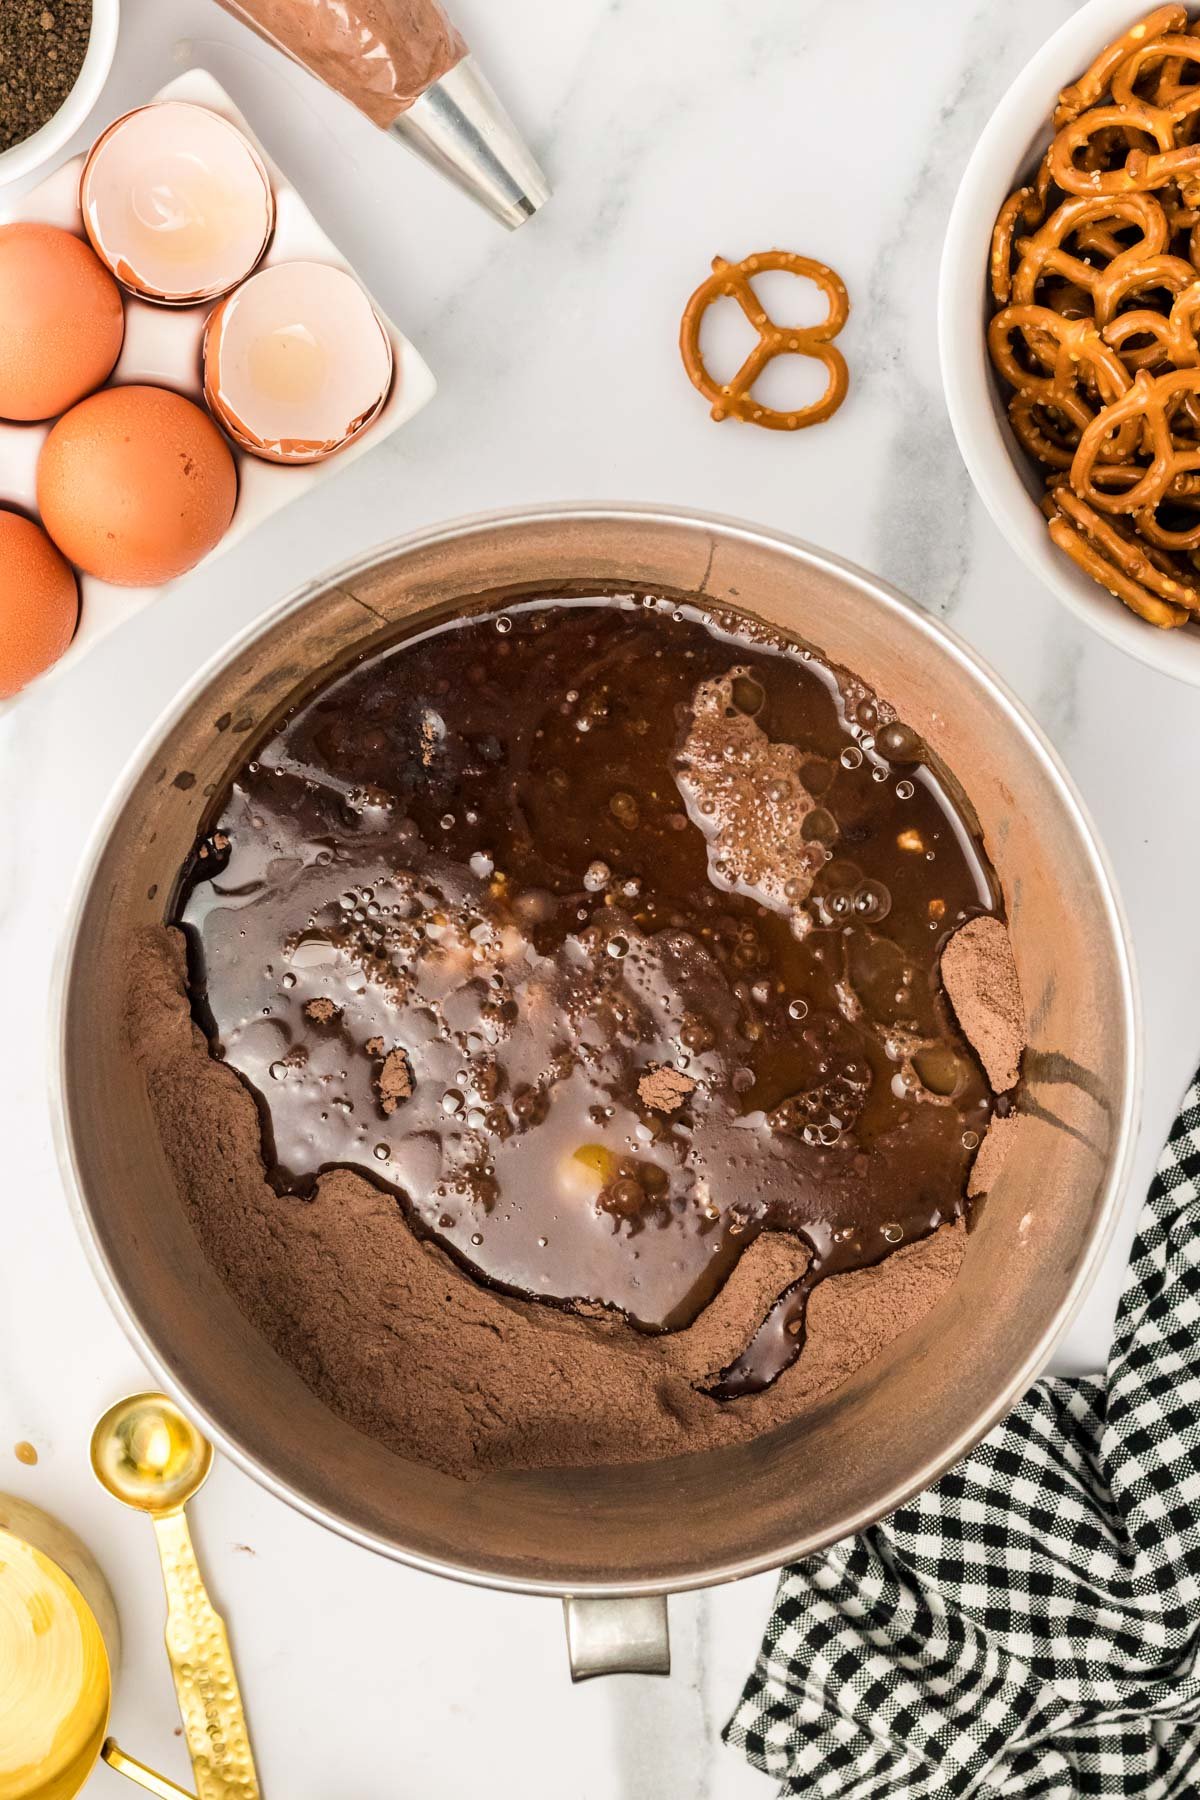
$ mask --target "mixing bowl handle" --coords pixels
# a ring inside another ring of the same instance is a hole
[[[564,1598],[564,1616],[572,1680],[577,1681],[602,1674],[631,1673],[670,1675],[670,1654],[667,1595],[627,1598]]]

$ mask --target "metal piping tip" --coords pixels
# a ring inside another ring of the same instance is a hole
[[[406,145],[480,203],[511,230],[519,226],[542,206],[550,193],[548,181],[486,79],[468,54],[450,71],[435,82],[389,127]]]

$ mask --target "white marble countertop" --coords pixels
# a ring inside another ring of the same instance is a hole
[[[6,1169],[0,1188],[5,1254],[0,1270],[0,1485],[58,1513],[95,1548],[115,1589],[127,1637],[112,1726],[125,1745],[183,1783],[190,1780],[160,1636],[163,1605],[149,1528],[100,1493],[86,1467],[87,1432],[100,1409],[144,1376],[91,1278],[62,1197],[46,1108],[44,1025],[57,924],[85,838],[120,768],[177,686],[235,631],[295,585],[373,542],[457,513],[551,499],[642,499],[713,509],[792,531],[867,565],[955,623],[1031,706],[1078,780],[1114,863],[1138,951],[1147,1033],[1144,1130],[1119,1236],[1056,1365],[1067,1371],[1102,1363],[1134,1218],[1161,1141],[1200,1048],[1200,962],[1193,950],[1200,849],[1191,796],[1200,789],[1200,695],[1119,656],[1063,613],[1009,552],[972,494],[942,409],[933,305],[941,235],[960,169],[992,103],[1072,0],[860,0],[852,9],[818,0],[559,0],[455,0],[467,37],[543,159],[557,192],[542,216],[511,238],[355,115],[268,53],[206,0],[126,0],[118,58],[96,120],[112,117],[194,62],[211,67],[384,305],[431,361],[442,388],[427,412],[340,477],[324,484],[0,718],[0,966],[8,1028],[0,1042]],[[211,1588],[231,1623],[265,1791],[299,1800],[518,1795],[528,1800],[732,1800],[769,1790],[718,1738],[752,1661],[773,1590],[770,1577],[672,1602],[675,1672],[670,1681],[621,1677],[570,1688],[558,1605],[457,1587],[385,1562],[334,1538],[221,1464],[192,1512]],[[850,399],[832,424],[794,438],[710,422],[675,350],[680,309],[716,251],[734,258],[778,243],[829,260],[846,279],[855,307],[841,342],[854,374]],[[35,1469],[12,1456],[18,1438],[38,1447]],[[102,1769],[87,1791],[118,1790]]]

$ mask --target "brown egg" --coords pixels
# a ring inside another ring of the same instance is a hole
[[[59,659],[70,643],[78,617],[78,593],[75,575],[43,530],[22,515],[0,509],[0,697],[10,697]]]
[[[181,575],[215,547],[231,523],[238,483],[232,454],[214,423],[198,406],[172,391],[146,386],[108,388],[77,405],[53,427],[41,451],[37,473],[38,507],[50,536],[69,559],[87,573],[120,586],[153,586]]]
[[[124,331],[124,315],[118,286],[87,243],[65,230],[42,224],[18,222],[0,226],[0,417],[15,421],[43,420],[66,410],[106,381],[120,353]]]

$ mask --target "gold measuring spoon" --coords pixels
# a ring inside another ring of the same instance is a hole
[[[102,1759],[115,1771],[128,1777],[160,1800],[196,1800],[188,1792],[120,1749],[115,1740],[109,1736],[101,1748]]]
[[[117,1500],[149,1514],[154,1524],[168,1605],[165,1636],[199,1800],[259,1800],[260,1792],[226,1629],[209,1598],[199,1570],[183,1508],[205,1480],[212,1462],[212,1447],[164,1394],[141,1392],[115,1404],[101,1417],[92,1434],[91,1461],[98,1480]]]

